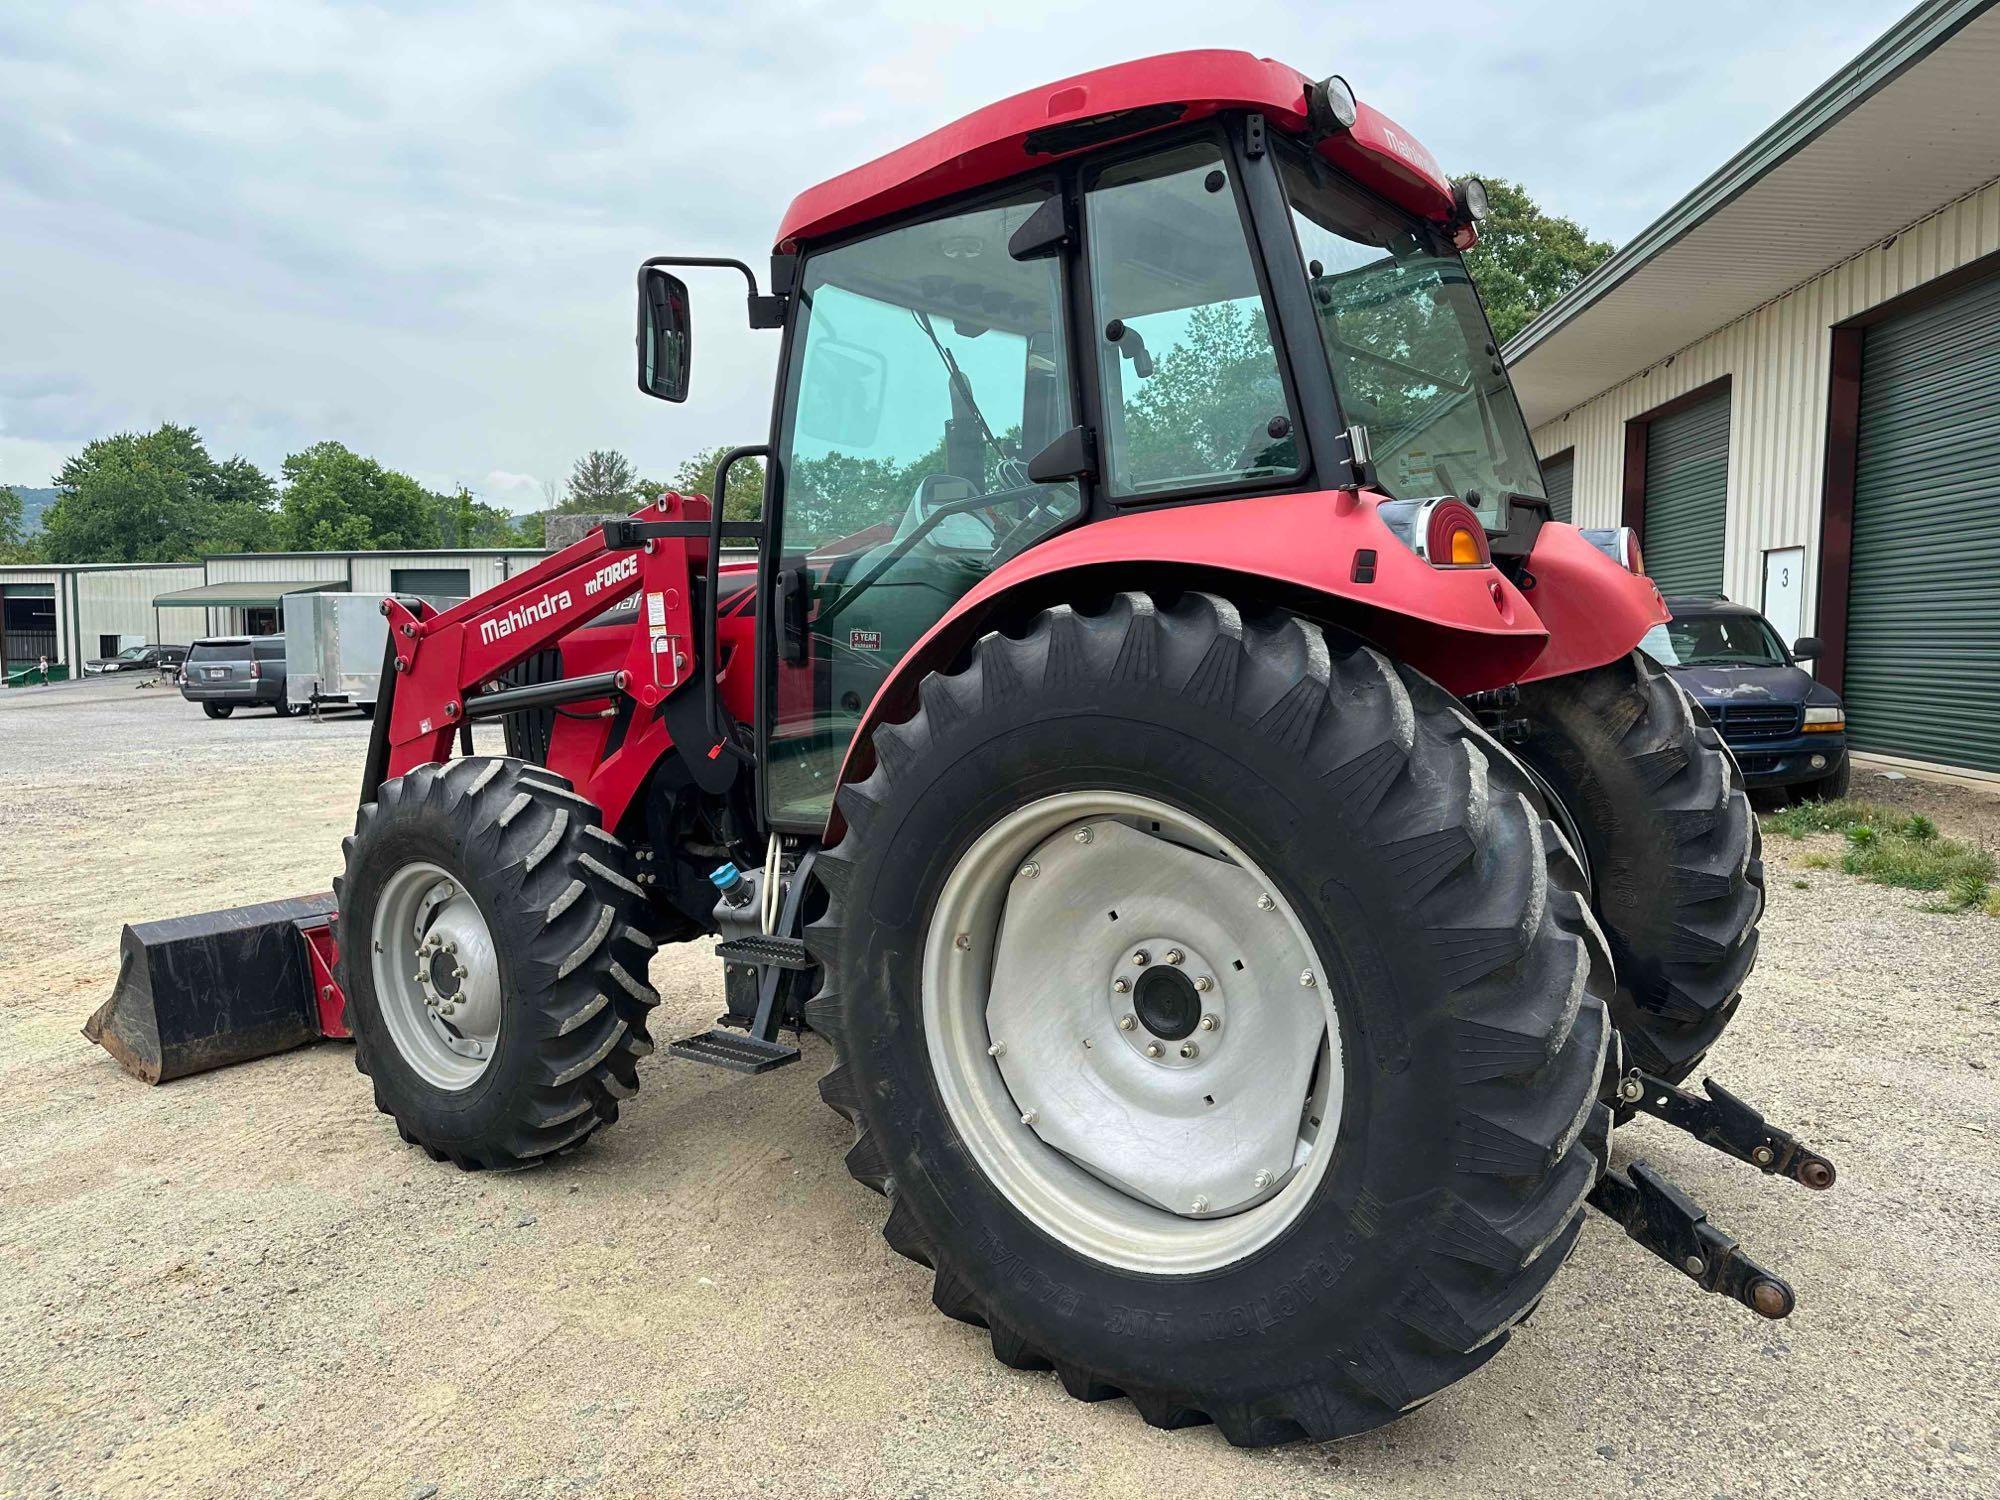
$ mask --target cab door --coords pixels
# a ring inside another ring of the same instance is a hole
[[[814,253],[800,267],[773,471],[769,653],[758,759],[766,820],[780,830],[816,831],[825,825],[842,758],[861,714],[903,654],[962,596],[999,564],[1079,514],[1082,502],[1076,482],[1033,483],[1027,462],[1079,420],[1065,308],[1063,255],[1011,253],[1016,234],[1057,189],[1052,180]]]

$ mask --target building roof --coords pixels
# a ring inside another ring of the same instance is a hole
[[[1238,51],[1200,50],[1159,55],[1076,75],[1000,100],[863,165],[809,188],[793,199],[775,237],[779,251],[900,211],[1047,166],[1061,157],[1169,123],[1199,120],[1231,108],[1262,112],[1273,127],[1295,134],[1306,130],[1308,77],[1287,65]],[[1443,221],[1454,211],[1450,184],[1428,151],[1380,112],[1360,102],[1355,126],[1324,141],[1319,149],[1358,180],[1418,213]]]
[[[2000,21],[1995,0],[1925,0],[1832,78],[1726,163],[1513,338],[1504,349],[1527,420],[1536,426],[1608,389],[1829,268],[1876,245],[2000,175]]]
[[[247,580],[221,582],[167,592],[156,596],[152,602],[157,607],[274,607],[288,594],[314,592],[346,588],[342,581],[321,579],[289,581]]]

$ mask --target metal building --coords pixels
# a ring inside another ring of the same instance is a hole
[[[201,624],[201,618],[159,608],[154,601],[158,593],[202,582],[201,564],[87,564],[83,565],[0,565],[0,677],[34,667],[43,655],[73,676],[84,660],[113,654],[128,645],[152,643],[185,644]]]
[[[1848,698],[1851,743],[1877,755],[2000,774],[2000,87],[2000,15],[1993,0],[1927,0],[1516,336],[1505,349],[1557,506],[1583,525],[1637,527],[1649,568],[1666,592],[1717,593],[1760,605],[1788,639],[1812,633],[1823,642],[1816,673]]]
[[[83,662],[135,644],[188,644],[204,635],[277,632],[285,594],[315,589],[463,597],[490,587],[545,555],[530,549],[454,549],[404,552],[270,553],[213,556],[192,564],[128,564],[0,565],[0,678],[17,675],[45,655],[61,675],[77,676]]]

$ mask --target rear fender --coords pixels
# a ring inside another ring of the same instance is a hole
[[[1526,564],[1527,597],[1549,634],[1546,648],[1519,680],[1528,683],[1584,671],[1621,659],[1632,651],[1651,628],[1671,618],[1658,589],[1648,577],[1632,573],[1583,537],[1572,524],[1543,523]]]
[[[1519,680],[1543,652],[1548,633],[1522,593],[1495,568],[1432,568],[1405,545],[1377,514],[1378,497],[1342,489],[1133,512],[1068,531],[1006,562],[966,595],[902,658],[868,707],[849,746],[842,785],[872,769],[871,733],[878,723],[906,717],[923,676],[946,666],[978,635],[1064,599],[1122,589],[1210,587],[1238,596],[1281,604],[1341,624],[1462,696]]]

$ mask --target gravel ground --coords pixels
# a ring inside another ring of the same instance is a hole
[[[845,1178],[846,1130],[813,1093],[827,1049],[809,1040],[804,1064],[756,1080],[654,1056],[622,1122],[556,1168],[505,1177],[460,1175],[400,1144],[337,1044],[150,1089],[133,1082],[76,1030],[113,982],[119,923],[326,888],[350,817],[365,726],[243,716],[213,724],[172,694],[114,681],[0,695],[0,1496],[930,1495],[1630,1495],[1994,1495],[2000,1488],[2000,921],[1920,912],[1921,898],[1802,868],[1776,840],[1763,954],[1740,1020],[1714,1059],[1719,1076],[1838,1161],[1841,1182],[1824,1196],[1766,1179],[1650,1121],[1619,1133],[1620,1155],[1653,1159],[1799,1290],[1795,1317],[1775,1326],[1689,1286],[1596,1218],[1535,1318],[1489,1368],[1388,1430],[1341,1445],[1235,1452],[1211,1429],[1159,1434],[1120,1401],[1089,1407],[1066,1399],[1054,1378],[1001,1369],[978,1334],[932,1311],[926,1277],[880,1241],[881,1201]],[[693,946],[656,961],[663,1037],[706,1026],[721,1004],[716,963]]]

